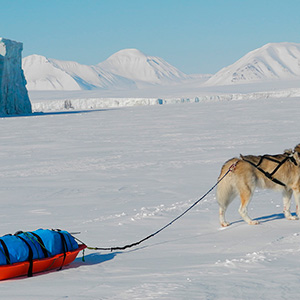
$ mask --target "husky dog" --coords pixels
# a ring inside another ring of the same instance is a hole
[[[292,150],[286,150],[283,154],[273,155],[253,156],[255,155],[240,156],[240,158],[233,158],[227,161],[222,167],[219,179],[223,177],[230,168],[230,172],[219,182],[217,189],[217,198],[219,206],[219,215],[221,226],[225,227],[231,225],[225,219],[225,213],[228,206],[238,194],[240,197],[241,203],[239,208],[239,212],[242,217],[248,224],[253,225],[259,224],[259,222],[251,219],[248,215],[247,208],[256,187],[281,191],[283,195],[283,211],[286,218],[290,220],[294,220],[300,218],[300,143]],[[291,215],[290,208],[291,197],[293,193],[296,205],[296,211],[297,217]]]

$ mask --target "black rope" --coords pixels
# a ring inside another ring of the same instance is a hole
[[[155,236],[165,229],[171,225],[183,216],[194,207],[210,193],[223,179],[227,176],[229,172],[234,170],[238,161],[236,163],[232,164],[226,173],[220,178],[218,180],[215,184],[215,185],[210,188],[202,197],[195,202],[187,209],[182,213],[170,222],[155,232],[151,234],[137,242],[120,247],[91,247],[87,246],[87,249],[94,250],[101,250],[108,251],[123,250],[136,246],[151,238]],[[75,239],[84,244],[83,242],[78,239],[78,238],[74,237]]]

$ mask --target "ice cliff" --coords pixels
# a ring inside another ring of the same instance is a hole
[[[21,53],[23,49],[23,44],[21,43],[2,38],[0,38],[0,115],[27,114],[32,113],[31,105],[26,87],[26,82],[22,68],[22,62]]]

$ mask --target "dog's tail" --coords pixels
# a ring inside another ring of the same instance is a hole
[[[228,175],[224,177],[222,181],[220,181],[217,187],[217,193],[216,191],[217,200],[219,204],[220,208],[226,209],[228,206],[237,195],[236,185],[235,180],[235,168],[240,160],[241,159],[235,158],[233,158],[225,163],[222,168],[219,177],[219,179],[227,172],[229,168],[232,168],[233,164],[235,167],[228,174]]]

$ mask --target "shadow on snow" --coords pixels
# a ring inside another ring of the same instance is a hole
[[[272,221],[281,219],[285,219],[285,217],[283,213],[277,213],[279,214],[274,214],[263,216],[256,218],[252,219],[258,221],[261,223],[264,223]],[[230,223],[233,224],[241,223],[245,222],[244,220],[240,219],[240,220],[232,222]],[[291,212],[292,216],[296,216],[296,213],[292,213]]]
[[[94,265],[98,264],[114,259],[117,255],[123,253],[121,252],[114,252],[106,254],[93,253],[86,255],[84,255],[84,260],[83,262],[83,257],[79,257],[75,259],[73,263],[68,266],[68,268],[75,268],[80,266],[89,265]]]
[[[260,218],[255,218],[255,220],[257,220],[262,223],[263,223],[275,220],[281,219],[285,219],[285,217],[283,213],[277,213],[279,214],[274,214],[266,216],[258,217]],[[292,216],[296,216],[296,213],[291,213]]]
[[[103,111],[114,110],[118,108],[106,108],[104,109],[100,109],[82,110],[64,111],[43,112],[34,112],[31,114],[22,114],[4,115],[0,115],[0,119],[11,118],[33,117],[40,116],[59,115],[78,114],[85,113],[89,113]]]

